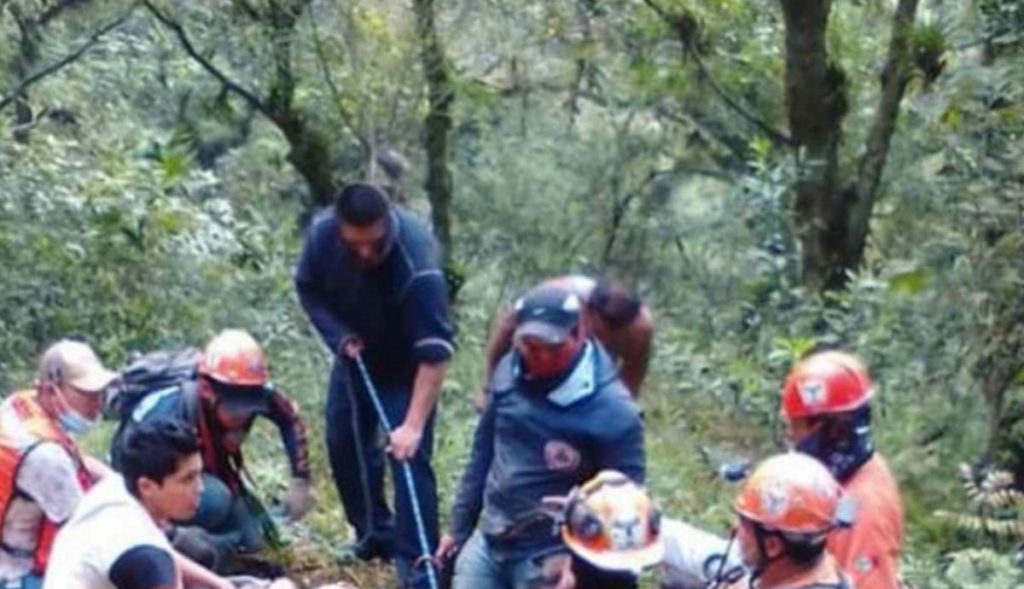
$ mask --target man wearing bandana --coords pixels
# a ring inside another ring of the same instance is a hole
[[[899,560],[904,538],[903,508],[897,484],[886,462],[875,449],[870,435],[872,383],[863,364],[851,355],[835,351],[815,353],[797,364],[787,378],[782,391],[782,415],[788,426],[788,436],[795,449],[821,461],[841,484],[856,506],[856,517],[852,528],[830,535],[827,549],[851,576],[857,589],[895,589],[901,586],[899,576]]]
[[[548,570],[567,550],[541,505],[546,497],[563,496],[604,469],[618,470],[633,481],[642,482],[645,475],[644,429],[639,409],[627,392],[610,357],[594,339],[588,337],[581,324],[582,301],[573,292],[543,284],[520,298],[514,305],[515,321],[512,350],[500,360],[488,385],[488,401],[476,429],[469,462],[462,477],[451,514],[451,530],[441,540],[437,559],[454,570],[454,589],[531,589],[556,586],[557,576],[549,579]],[[634,575],[601,571],[583,561],[575,561],[574,572],[580,586],[590,589],[623,589],[637,586]]]
[[[424,587],[427,581],[423,567],[414,566],[420,550],[412,504],[405,484],[395,484],[395,515],[383,497],[384,454],[377,443],[380,424],[356,363],[364,362],[394,430],[390,435],[386,448],[396,480],[401,480],[400,463],[409,463],[430,549],[437,544],[437,505],[435,476],[431,466],[434,411],[453,346],[454,329],[449,317],[447,288],[440,268],[438,246],[426,225],[398,206],[391,205],[382,190],[370,184],[349,184],[340,191],[332,212],[317,217],[309,229],[294,280],[301,304],[335,359],[326,402],[326,436],[331,470],[347,516],[359,537],[354,550],[359,558],[394,558],[404,587]]]

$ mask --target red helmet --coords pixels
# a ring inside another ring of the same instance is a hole
[[[788,375],[782,391],[782,410],[787,419],[794,419],[850,411],[866,405],[873,396],[873,385],[863,364],[852,355],[835,351],[828,351],[815,354],[799,362]]]
[[[246,331],[234,329],[226,329],[210,340],[200,358],[198,369],[199,373],[217,381],[227,384],[245,386],[258,386],[266,384],[268,380],[268,374],[262,349],[252,336]]]
[[[772,457],[760,464],[746,481],[734,503],[734,510],[742,517],[757,523],[767,530],[796,534],[817,536],[825,534],[840,524],[840,506],[843,495],[840,485],[823,465],[817,460],[801,453],[791,452]]]

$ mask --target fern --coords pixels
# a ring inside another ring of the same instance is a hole
[[[992,470],[982,473],[966,464],[961,464],[958,469],[958,474],[969,502],[969,511],[961,512],[940,510],[934,513],[936,517],[950,523],[959,530],[983,536],[995,542],[1004,539],[1019,542],[1024,539],[1024,494],[1014,487],[1014,478],[1009,472],[1001,470]]]

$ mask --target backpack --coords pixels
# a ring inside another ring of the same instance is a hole
[[[121,378],[104,411],[106,416],[120,421],[111,440],[110,453],[111,462],[115,469],[119,469],[121,441],[133,421],[133,413],[146,398],[153,394],[175,388],[180,388],[184,397],[184,420],[191,424],[199,409],[197,378],[197,369],[201,352],[193,347],[179,350],[156,351],[136,357],[129,365],[121,370]]]
[[[136,357],[128,366],[122,369],[120,382],[106,409],[107,415],[123,421],[128,418],[141,401],[147,396],[155,392],[182,385],[183,383],[195,381],[201,352],[193,347],[179,350],[157,351]]]

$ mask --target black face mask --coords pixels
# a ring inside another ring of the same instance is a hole
[[[844,483],[865,463],[873,456],[874,449],[870,434],[871,428],[871,413],[869,405],[858,410],[851,416],[847,436],[833,436],[828,423],[818,431],[808,436],[795,445],[796,450],[814,457],[823,463],[840,483]]]

